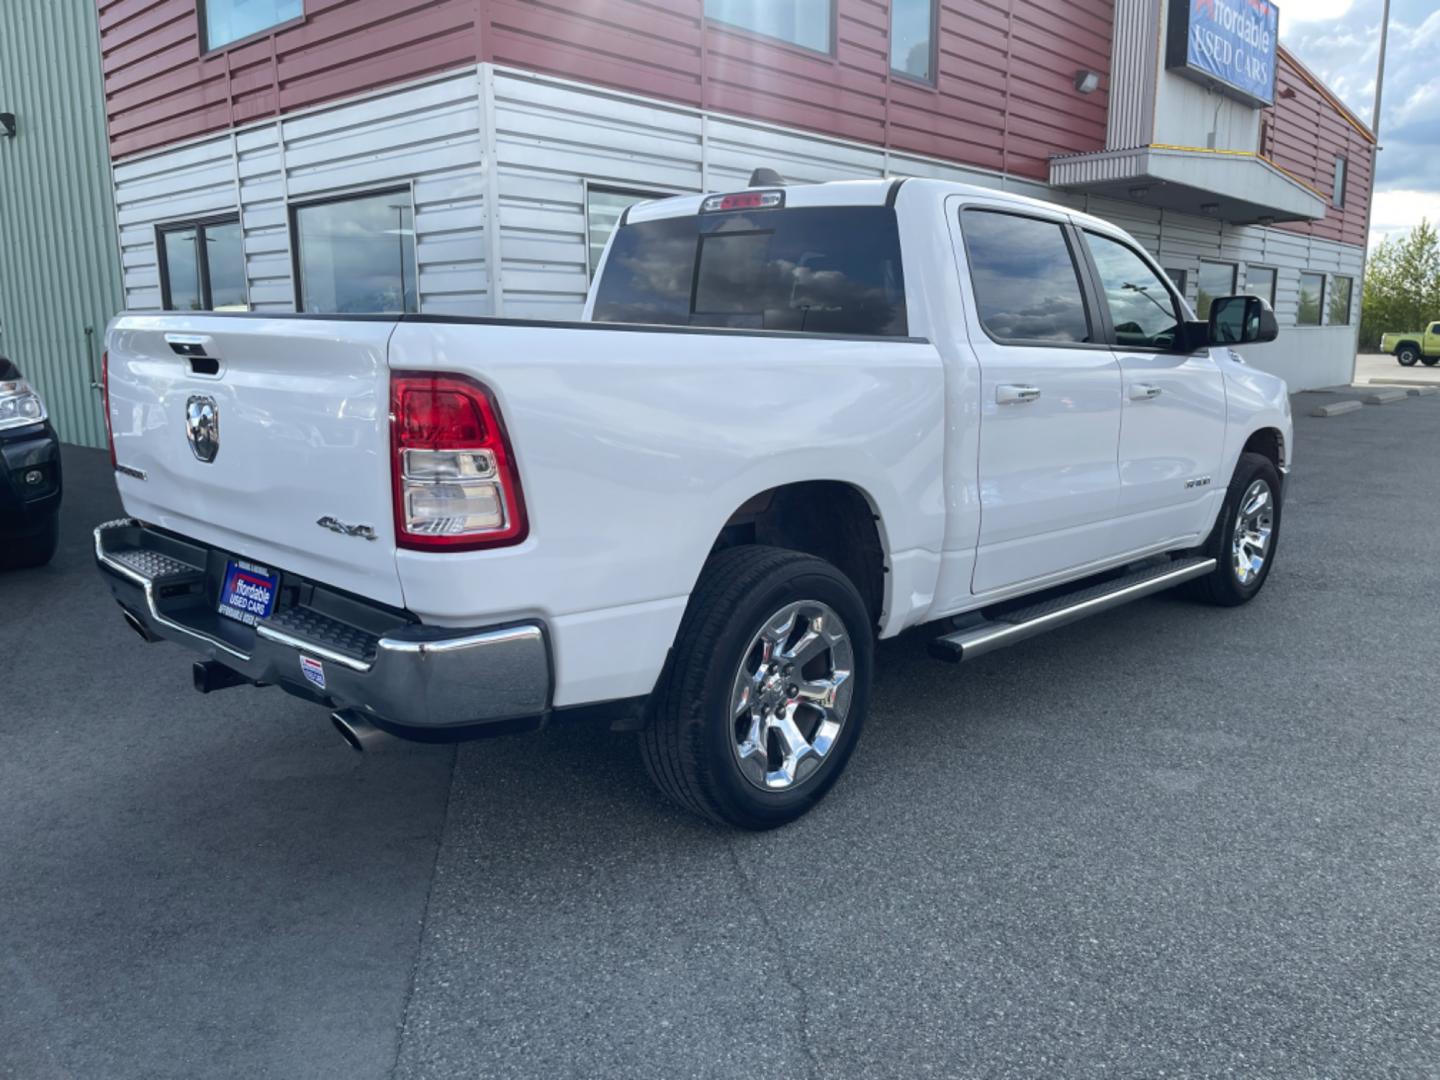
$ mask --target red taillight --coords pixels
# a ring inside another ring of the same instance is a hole
[[[528,530],[524,502],[511,448],[493,394],[483,385],[460,375],[398,372],[391,376],[392,477],[397,543],[400,547],[423,550],[461,551],[515,544],[524,540]]]
[[[103,411],[110,459],[113,471],[117,464],[112,423],[110,409],[110,400],[108,384],[108,351],[104,351],[102,355],[101,386]]]
[[[783,207],[785,203],[785,195],[783,191],[749,191],[726,195],[717,195],[706,198],[701,204],[701,213],[730,212],[740,210],[773,209]]]

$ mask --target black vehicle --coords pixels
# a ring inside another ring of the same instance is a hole
[[[42,566],[50,561],[58,545],[58,522],[62,491],[62,474],[59,442],[41,399],[12,362],[0,356],[0,570]]]

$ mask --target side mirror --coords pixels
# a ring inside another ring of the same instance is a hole
[[[1240,295],[1217,298],[1212,301],[1209,317],[1209,344],[1213,346],[1228,346],[1270,342],[1277,339],[1279,332],[1277,320],[1268,302],[1259,297]]]

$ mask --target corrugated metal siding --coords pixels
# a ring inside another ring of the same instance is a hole
[[[1293,59],[1281,52],[1278,82],[1279,92],[1274,109],[1266,110],[1266,139],[1260,151],[1285,170],[1328,198],[1333,193],[1335,157],[1345,155],[1348,165],[1347,199],[1344,209],[1330,208],[1323,220],[1279,226],[1290,231],[1356,245],[1365,245],[1375,151],[1374,143],[1313,85],[1310,79]],[[1293,90],[1293,97],[1283,96]]]
[[[1155,0],[1116,0],[1107,149],[1126,149],[1147,145],[1153,141],[1156,79],[1159,59],[1159,3]]]
[[[704,19],[704,0],[602,0],[563,6],[538,0],[312,0],[304,20],[202,57],[195,0],[99,0],[112,149],[117,158],[231,126],[480,61],[586,81],[595,85],[1044,180],[1050,155],[1100,150],[1106,136],[1112,0],[940,0],[939,73],[934,88],[889,75],[889,0],[837,0],[834,55],[821,54]],[[1080,96],[1071,81],[1081,66],[1101,73],[1102,91]]]
[[[104,446],[103,419],[92,381],[97,371],[104,328],[121,303],[93,6],[90,0],[8,0],[0,3],[0,103],[17,115],[17,138],[0,140],[0,352],[11,356],[40,389],[63,440],[92,446]]]
[[[471,71],[256,125],[170,150],[126,159],[115,166],[115,195],[124,267],[125,306],[129,310],[158,310],[161,304],[155,230],[164,223],[241,212],[250,301],[255,310],[291,311],[294,307],[288,206],[318,197],[393,186],[412,188],[414,203],[420,302],[426,312],[473,315],[490,313],[486,241],[486,156],[479,78]]]

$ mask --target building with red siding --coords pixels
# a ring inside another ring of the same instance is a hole
[[[550,318],[577,317],[599,252],[625,205],[664,194],[742,188],[754,167],[772,167],[794,182],[882,176],[930,176],[1014,190],[1081,208],[1120,223],[1151,249],[1200,310],[1215,294],[1251,290],[1273,301],[1285,333],[1252,357],[1302,387],[1347,382],[1352,375],[1375,145],[1369,131],[1274,38],[1275,10],[1262,0],[98,0],[100,45],[127,309],[392,310]],[[1226,5],[1244,9],[1254,25],[1239,31]]]

